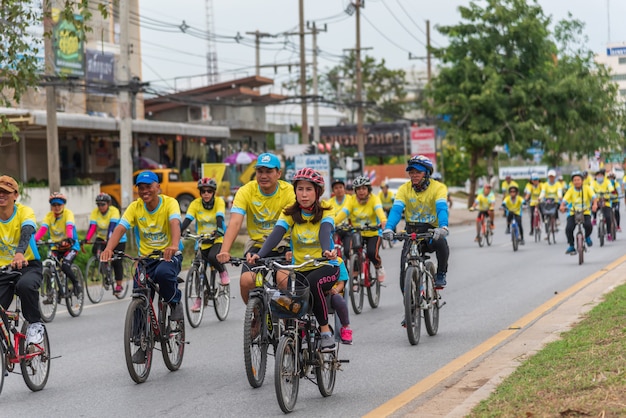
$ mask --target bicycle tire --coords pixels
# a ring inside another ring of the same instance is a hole
[[[316,380],[320,393],[323,397],[327,397],[331,396],[334,390],[336,380],[337,364],[337,351],[329,352],[325,352],[317,351],[318,359],[318,364],[315,368]]]
[[[185,344],[185,323],[184,318],[177,321],[170,320],[171,310],[170,304],[163,302],[160,314],[160,324],[163,324],[161,328],[163,332],[161,336],[161,350],[164,362],[167,368],[171,371],[177,371],[180,367],[183,361]]]
[[[289,413],[293,411],[298,398],[300,375],[299,370],[297,345],[294,339],[291,335],[283,335],[280,339],[276,352],[275,369],[275,390],[278,403],[281,409],[285,413]]]
[[[49,339],[46,327],[44,325],[44,332],[42,344],[29,344],[30,348],[25,346],[25,339],[20,339],[18,350],[20,357],[39,352],[40,354],[29,359],[23,358],[20,362],[20,367],[23,379],[28,388],[34,392],[42,390],[46,386],[50,371],[50,346]],[[24,321],[21,331],[25,335],[28,327],[28,322]],[[3,375],[5,371],[4,367],[1,371]]]
[[[362,262],[358,253],[353,253],[350,257],[348,268],[349,266],[350,288],[350,298],[352,307],[355,314],[359,314],[363,311],[364,293],[363,283],[361,279],[362,273]]]
[[[510,233],[511,231],[511,235],[513,250],[515,252],[517,251],[519,246],[518,233],[518,228],[516,224],[513,224],[512,223]]]
[[[188,321],[192,328],[197,328],[202,322],[205,304],[205,294],[202,280],[200,276],[198,265],[192,265],[188,272],[185,284],[185,309]],[[197,298],[201,298],[200,309],[198,312],[193,312],[192,308]]]
[[[421,316],[420,312],[421,300],[421,296],[419,286],[419,277],[420,273],[417,267],[413,266],[408,266],[405,276],[404,292],[405,324],[409,341],[411,345],[416,345],[419,343],[421,328]]]
[[[76,294],[75,292],[74,285],[70,279],[66,276],[66,292],[65,297],[66,303],[66,307],[69,313],[73,317],[78,317],[82,312],[84,304],[84,298],[85,290],[83,289],[80,293]],[[77,283],[84,283],[82,272],[78,266],[74,264],[71,265],[71,270],[75,276]]]
[[[536,221],[535,223],[534,232],[534,239],[536,243],[541,242],[541,233],[542,229],[541,227],[541,223]]]
[[[486,230],[485,239],[488,246],[491,246],[493,241],[493,231],[489,228]]]
[[[87,293],[88,298],[93,304],[97,304],[102,300],[105,290],[104,276],[100,268],[100,263],[95,256],[91,256],[88,261],[85,268],[84,283],[85,290]]]
[[[381,283],[378,280],[376,270],[372,262],[368,262],[369,276],[369,284],[370,284],[367,288],[367,295],[370,306],[374,309],[378,307],[380,302]]]
[[[604,221],[604,217],[599,215],[597,220],[598,230],[598,235],[600,246],[600,247],[604,246],[606,231],[606,226]],[[602,210],[601,208],[600,211]]]
[[[424,289],[425,308],[423,313],[426,330],[429,336],[433,336],[437,334],[439,321],[439,293],[434,284],[434,279],[436,272],[434,264],[430,261],[425,261],[426,273],[422,276],[425,278]]]
[[[479,247],[483,248],[484,244],[483,225],[483,221],[477,223],[477,240]]]
[[[265,340],[267,335],[265,331],[267,326],[265,321],[267,314],[262,300],[257,297],[253,297],[248,300],[244,321],[244,336],[243,340],[244,358],[246,373],[249,384],[254,388],[262,386],[265,377],[267,362],[267,354],[269,342]]]
[[[581,266],[584,262],[584,238],[582,232],[578,232],[576,236],[576,244],[578,255],[578,262]]]
[[[125,358],[128,371],[133,381],[137,383],[142,383],[146,381],[150,373],[153,355],[154,337],[148,314],[147,301],[140,297],[133,298],[128,307],[125,320],[124,333],[124,344]],[[137,354],[140,350],[144,351],[143,363],[133,363],[133,355],[142,356]]]
[[[4,341],[0,346],[0,395],[2,392],[4,381],[6,370],[6,354],[4,350],[4,343],[5,345]]]
[[[217,276],[217,272],[214,268],[211,271],[211,283],[210,289],[212,289],[213,307],[218,320],[223,321],[227,318],[229,312],[230,304],[230,284],[224,285],[218,283]]]
[[[42,322],[48,323],[52,321],[56,314],[58,303],[58,291],[55,279],[50,266],[44,266],[42,270],[42,282],[39,291],[39,303]]]
[[[131,259],[124,258],[122,261],[123,268],[122,287],[122,292],[117,293],[113,292],[115,297],[120,300],[125,298],[127,294],[130,287],[132,286],[135,268],[134,267],[134,263]]]

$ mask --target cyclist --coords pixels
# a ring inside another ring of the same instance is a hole
[[[381,202],[384,211],[387,217],[393,204],[394,197],[393,193],[389,191],[388,185],[382,182],[380,192],[378,193],[378,197]]]
[[[335,217],[335,223],[339,224],[349,217],[351,225],[355,227],[363,227],[367,224],[371,226],[380,225],[384,230],[387,219],[381,203],[377,196],[371,194],[372,188],[370,180],[367,176],[357,176],[352,183],[355,191],[354,197],[343,208]],[[377,278],[379,282],[385,281],[385,271],[379,253],[382,235],[380,229],[376,231],[362,231],[361,234],[367,245],[367,256],[372,262],[376,268]]]
[[[146,256],[155,251],[163,251],[163,260],[155,259],[148,262],[146,268],[146,272],[159,287],[159,292],[164,301],[170,304],[172,312],[170,316],[171,321],[183,320],[183,308],[180,302],[181,292],[178,288],[177,278],[182,266],[182,249],[180,224],[181,220],[179,203],[174,198],[159,194],[160,190],[158,177],[153,171],[143,171],[136,177],[135,184],[138,190],[139,198],[129,205],[113,232],[100,256],[101,262],[108,262],[111,258],[114,250],[127,230],[132,228],[138,244],[140,256]],[[144,357],[138,355],[137,360]]]
[[[500,192],[504,195],[508,193],[509,193],[510,187],[513,186],[519,187],[518,183],[513,180],[512,181],[512,177],[509,173],[505,176],[505,180],[501,183],[501,187]]]
[[[561,188],[563,194],[567,191],[568,187],[568,185],[564,180],[563,175],[559,174],[561,175],[558,175],[558,179],[557,180]]]
[[[620,221],[620,199],[623,192],[622,187],[616,179],[616,174],[612,169],[607,176],[613,187],[614,191],[611,196],[611,204],[616,222],[617,232],[621,232]]]
[[[522,212],[522,208],[524,201],[519,195],[519,190],[518,186],[513,185],[508,188],[509,195],[505,197],[502,203],[502,207],[504,207],[507,215],[507,230],[510,234],[510,224],[514,217],[518,226],[520,234],[520,238],[519,245],[525,245],[524,238],[523,228],[521,220]]]
[[[333,213],[335,217],[337,214],[353,197],[352,195],[346,194],[346,190],[344,181],[340,179],[334,179],[331,184],[333,195],[332,197],[324,202],[332,207],[334,211]],[[343,256],[347,258],[349,257],[350,240],[351,236],[350,232],[345,230],[336,230],[335,232],[341,239],[344,250]]]
[[[542,189],[539,196],[539,208],[543,220],[545,220],[545,214],[544,212],[547,206],[558,205],[563,197],[563,192],[559,183],[556,179],[556,170],[550,169],[547,174],[548,180],[542,184]],[[556,222],[558,223],[558,210],[555,213]],[[548,235],[544,239],[549,240]]]
[[[426,248],[427,252],[435,252],[438,261],[435,285],[439,288],[445,287],[449,255],[449,248],[446,238],[448,234],[448,223],[449,209],[446,201],[447,195],[447,187],[442,183],[435,181],[431,183],[430,178],[433,172],[433,165],[430,159],[421,155],[417,155],[408,160],[406,170],[409,174],[410,180],[399,187],[384,233],[387,240],[393,237],[393,233],[404,212],[407,232],[424,232],[434,228],[432,240],[428,242]],[[402,251],[402,259],[405,259],[411,244],[407,239],[404,243]],[[401,262],[400,287],[403,292],[405,265]]]
[[[495,229],[494,220],[494,215],[495,197],[491,190],[491,185],[488,183],[486,183],[483,188],[483,192],[476,196],[475,200],[471,207],[470,206],[470,211],[479,210],[479,213],[477,217],[477,234],[474,241],[478,241],[479,237],[479,228],[481,227],[478,223],[482,215],[486,216],[489,220],[489,226],[491,230]]]
[[[295,196],[293,187],[287,182],[280,180],[281,172],[281,164],[279,159],[276,155],[269,153],[262,153],[257,159],[255,167],[256,178],[243,186],[236,193],[231,210],[229,223],[223,241],[221,251],[217,256],[217,260],[222,263],[229,262],[231,247],[242,225],[245,216],[247,218],[246,223],[247,231],[250,238],[244,247],[244,255],[258,252],[273,229],[283,209],[295,203]],[[244,265],[241,272],[240,283],[240,291],[243,302],[247,304],[249,291],[255,287],[254,275],[250,270],[249,266]],[[282,255],[288,247],[288,243],[283,238],[268,256]],[[281,279],[278,286],[284,285]]]
[[[566,234],[569,246],[565,254],[576,254],[576,250],[574,246],[575,212],[577,210],[583,211],[584,217],[585,241],[590,248],[593,244],[590,236],[593,228],[591,221],[591,211],[596,211],[597,207],[597,198],[592,188],[584,184],[583,172],[578,171],[574,171],[571,176],[572,180],[572,185],[565,194],[560,206],[560,210],[563,214],[569,207],[569,214],[567,219]]]
[[[18,183],[12,177],[4,175],[0,177],[0,267],[10,265],[12,269],[20,270],[22,274],[18,276],[15,285],[11,286],[5,281],[0,288],[0,303],[4,309],[8,309],[12,302],[14,293],[20,296],[24,318],[30,323],[26,333],[27,337],[26,344],[40,344],[43,340],[45,330],[41,320],[39,305],[39,294],[38,290],[42,281],[42,265],[34,237],[36,222],[34,211],[29,207],[16,202],[19,195]],[[5,373],[4,369],[0,373]]]
[[[48,199],[51,206],[51,210],[45,217],[35,236],[35,241],[40,241],[48,231],[51,240],[60,244],[50,248],[54,257],[61,261],[61,268],[63,272],[73,283],[74,292],[78,297],[82,291],[82,285],[71,270],[71,266],[80,248],[80,244],[75,225],[75,220],[73,212],[65,207],[68,198],[63,194],[58,192],[53,192]]]
[[[217,183],[215,179],[209,178],[203,178],[198,181],[197,186],[200,192],[201,197],[191,202],[181,227],[181,232],[184,231],[195,219],[196,233],[201,234],[209,234],[217,233],[217,238],[211,243],[201,243],[201,251],[204,262],[209,264],[217,270],[219,274],[221,284],[225,286],[231,282],[228,273],[223,264],[218,262],[216,256],[221,250],[224,232],[225,203],[224,199],[215,195],[217,187]],[[191,310],[194,312],[199,312],[202,301],[199,296],[195,301]]]
[[[320,173],[311,168],[303,168],[294,175],[292,181],[296,196],[296,201],[285,209],[261,249],[256,253],[248,253],[247,258],[248,263],[254,263],[256,259],[267,257],[283,238],[285,234],[289,232],[291,237],[291,250],[294,264],[302,263],[307,255],[316,258],[324,256],[331,259],[328,263],[320,266],[306,266],[298,271],[305,279],[313,297],[313,312],[319,324],[321,333],[321,346],[323,351],[329,351],[335,349],[335,342],[328,323],[328,316],[325,293],[329,292],[339,277],[339,267],[332,237],[334,226],[332,214],[332,208],[319,201],[324,189],[324,180]]]
[[[530,209],[530,235],[533,235],[534,231],[534,226],[535,218],[534,211],[535,207],[539,204],[539,196],[541,192],[542,188],[539,177],[536,173],[532,173],[530,177],[530,182],[526,186],[524,192],[524,201],[529,203]]]
[[[592,188],[597,197],[604,199],[604,206],[600,208],[603,212],[604,218],[607,225],[607,231],[609,231],[608,226],[612,219],[611,217],[612,213],[611,203],[611,199],[615,190],[610,181],[606,180],[605,177],[606,170],[603,168],[596,172],[595,180],[592,184]],[[595,225],[596,223],[597,210],[592,212],[593,219],[592,224]],[[611,240],[612,236],[608,235],[607,239]]]
[[[106,246],[106,242],[110,237],[113,231],[118,224],[120,219],[120,214],[119,209],[111,205],[112,201],[111,196],[105,193],[100,193],[95,200],[97,207],[91,213],[89,221],[89,228],[85,239],[89,243],[95,234],[96,238],[92,249],[92,253],[94,256]],[[123,264],[122,260],[116,260],[112,262],[116,284],[114,290],[115,294],[123,292]],[[120,240],[120,242],[114,250],[125,251],[127,238],[125,233]]]

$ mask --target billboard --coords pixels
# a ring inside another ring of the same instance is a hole
[[[61,18],[61,14],[59,9],[53,9],[52,15],[53,23],[52,35],[53,39],[54,66],[58,75],[84,77],[85,73],[85,58],[84,43],[82,35],[73,23]],[[78,15],[74,15],[76,21],[82,20],[82,16]]]
[[[114,75],[115,61],[115,55],[112,53],[104,52],[96,50],[87,49],[85,57],[86,57],[86,80],[89,84],[87,91],[89,94],[104,95],[114,95],[113,90],[107,90],[106,87],[112,87],[115,83]],[[102,88],[99,88],[98,84],[102,84]]]
[[[411,127],[410,131],[411,139],[411,155],[423,155],[431,159],[434,165],[436,162],[436,127],[432,126],[426,127]]]
[[[499,178],[505,178],[508,174],[514,179],[529,179],[532,174],[537,174],[541,178],[547,178],[548,165],[539,165],[537,166],[523,166],[501,167],[499,169]]]
[[[377,123],[377,124],[364,124],[365,141],[364,142],[365,154],[371,156],[387,156],[404,155],[408,148],[406,146],[408,130],[408,125],[405,123]],[[320,127],[320,142],[330,145],[337,143],[342,149],[349,148],[358,148],[357,131],[356,125],[345,125],[341,126],[326,126]]]

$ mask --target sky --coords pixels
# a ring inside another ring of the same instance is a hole
[[[140,0],[140,12],[142,16],[141,42],[143,65],[141,78],[160,90],[179,90],[203,85],[201,75],[207,72],[206,59],[207,41],[201,38],[207,30],[205,0]],[[218,65],[221,82],[255,74],[254,36],[245,33],[258,31],[277,36],[262,39],[261,65],[299,63],[299,35],[284,35],[298,30],[298,0],[212,0]],[[447,46],[446,38],[436,30],[436,25],[454,25],[460,21],[458,5],[467,5],[470,1],[452,0],[365,0],[361,23],[361,46],[368,49],[362,53],[385,60],[387,67],[395,69],[426,69],[425,60],[409,60],[409,53],[415,57],[425,57],[426,19],[431,21],[431,43],[436,47]],[[595,52],[605,51],[607,43],[626,42],[626,25],[619,23],[618,16],[626,16],[626,0],[538,0],[546,15],[557,21],[567,17],[568,12],[585,23],[585,32],[588,38],[587,47]],[[318,29],[326,23],[327,31],[318,35],[319,58],[318,71],[322,72],[338,64],[346,49],[355,48],[355,15],[349,16],[344,10],[350,5],[350,0],[304,0],[305,21],[315,21]],[[263,68],[260,75],[275,79],[274,93],[282,93],[280,85],[299,76],[299,68],[296,64],[289,72],[288,67],[280,67],[276,73],[273,68]],[[307,35],[308,62],[311,62],[312,37]],[[238,33],[243,37],[239,42],[234,41]]]

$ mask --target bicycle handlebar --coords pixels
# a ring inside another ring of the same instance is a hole
[[[294,265],[296,264],[283,265],[277,262],[278,261],[273,261],[272,265],[280,269],[293,270],[303,267],[307,265],[312,264],[316,266],[318,266],[324,262],[330,260],[326,257],[321,257],[319,258],[315,258],[306,260],[300,264]]]
[[[430,229],[426,232],[422,233],[408,233],[404,232],[398,233],[394,233],[394,239],[401,240],[399,241],[407,240],[411,240],[415,241],[415,240],[432,238],[434,229]]]

